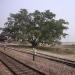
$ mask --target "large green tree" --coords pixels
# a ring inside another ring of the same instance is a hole
[[[41,11],[37,10],[32,13],[27,13],[29,12],[25,9],[21,9],[18,13],[14,14],[10,14],[9,18],[8,16],[8,20],[5,24],[5,27],[3,31],[4,32],[8,35],[7,36],[11,37],[15,40],[17,40],[17,41],[21,39],[22,41],[27,40],[30,42],[32,38],[33,35],[38,39],[39,43],[42,42],[46,43],[51,44],[58,42],[61,38],[62,37],[64,37],[68,34],[64,33],[65,28],[66,29],[68,29],[68,27],[66,25],[69,23],[67,22],[63,19],[58,19],[60,20],[55,19],[55,17],[56,15],[52,12],[48,10],[47,10],[43,12],[39,12]]]

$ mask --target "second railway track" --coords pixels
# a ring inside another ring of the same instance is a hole
[[[42,58],[43,58],[54,61],[65,64],[71,67],[75,68],[75,61],[70,60],[66,59],[60,58],[53,56],[48,55],[41,53],[37,53],[36,56]],[[20,51],[16,49],[13,48],[13,50],[15,50],[19,52],[26,53],[33,55],[34,54],[30,51],[31,52],[27,51],[29,52],[25,51],[20,50],[22,51]],[[8,46],[8,48],[9,48],[9,47]]]
[[[24,64],[13,58],[9,56],[2,52],[0,52],[0,60],[3,64],[7,66],[10,71],[15,75],[45,75],[45,74],[41,72],[30,67]]]

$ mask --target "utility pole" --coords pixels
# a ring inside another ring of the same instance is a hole
[[[35,55],[36,53],[35,48],[37,44],[36,39],[36,38],[33,34],[32,38],[32,42],[33,54],[33,61],[35,61]]]

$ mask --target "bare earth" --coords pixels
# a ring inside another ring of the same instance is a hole
[[[0,75],[13,75],[8,69],[5,65],[0,62]]]

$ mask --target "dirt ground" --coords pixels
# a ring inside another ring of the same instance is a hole
[[[45,75],[75,75],[75,68],[73,68],[64,64],[55,62],[56,61],[53,61],[46,59],[38,57],[37,56],[34,62],[32,59],[32,55],[24,53],[19,52],[14,50],[8,49],[6,48],[5,50],[1,49],[0,50],[1,51],[11,56],[12,57],[13,57],[18,60],[24,63],[25,64],[26,64],[41,71],[45,73],[47,74]],[[20,50],[19,48],[18,50]],[[24,50],[25,50],[25,49],[24,48]]]
[[[1,61],[0,64],[0,75],[13,75],[8,69]]]

